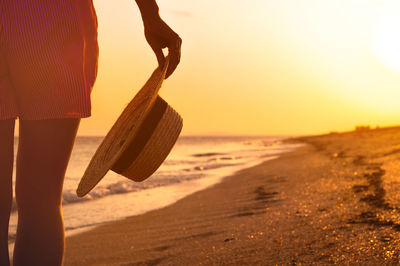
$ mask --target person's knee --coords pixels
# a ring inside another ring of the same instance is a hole
[[[16,198],[18,207],[32,206],[32,207],[44,205],[45,206],[59,206],[61,203],[62,186],[62,182],[63,178],[60,174],[50,174],[40,170],[41,169],[33,169],[30,171],[18,169],[17,171],[16,194]]]
[[[18,214],[28,217],[36,217],[41,220],[44,217],[50,217],[59,216],[61,212],[61,198],[57,195],[50,195],[45,193],[39,194],[32,193],[32,191],[25,193],[20,193],[19,194],[17,190],[16,196],[17,202]]]
[[[21,197],[17,200],[17,206],[18,210],[28,210],[39,211],[43,210],[48,211],[57,211],[61,208],[61,204],[60,201],[52,199],[48,199],[45,197],[33,197],[29,198],[25,197],[22,200]]]
[[[23,231],[29,235],[35,238],[39,234],[41,238],[45,233],[46,235],[50,234],[59,235],[63,230],[63,223],[62,216],[60,208],[44,206],[33,206],[33,208],[18,207],[18,227],[23,228]]]

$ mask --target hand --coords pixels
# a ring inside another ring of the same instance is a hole
[[[181,53],[181,48],[182,40],[162,19],[158,17],[158,18],[149,22],[145,23],[144,29],[145,31],[145,36],[147,41],[156,55],[160,70],[164,66],[165,62],[165,58],[162,49],[167,47],[170,58],[168,69],[166,75],[166,79],[173,73],[180,61]]]

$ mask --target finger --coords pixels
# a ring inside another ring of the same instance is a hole
[[[160,70],[162,70],[165,64],[165,59],[164,55],[162,51],[162,49],[153,49],[154,52],[156,56]]]
[[[155,39],[150,37],[151,36],[146,35],[146,39],[156,56],[160,70],[164,67],[165,62],[165,58],[163,53],[162,48]]]
[[[172,51],[169,53],[170,59],[167,72],[166,75],[166,79],[174,72],[178,65],[180,61],[180,56],[177,54],[180,54],[176,51]]]
[[[159,44],[159,43],[150,32],[145,29],[145,37],[148,43],[156,56],[158,63],[160,69],[162,69],[164,65],[165,61],[163,51],[162,53],[162,48]]]
[[[169,48],[169,52],[170,60],[166,76],[167,79],[175,70],[177,66],[180,62],[181,52],[181,47],[182,41],[178,36],[178,39],[175,45],[175,47],[171,48]]]

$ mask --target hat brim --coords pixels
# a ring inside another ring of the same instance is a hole
[[[95,153],[88,166],[79,184],[76,192],[79,197],[83,197],[95,187],[111,168],[118,159],[128,147],[130,142],[134,139],[146,115],[150,110],[156,99],[160,88],[165,77],[169,62],[168,57],[162,70],[157,68],[142,88],[130,102],[121,114],[104,139]]]

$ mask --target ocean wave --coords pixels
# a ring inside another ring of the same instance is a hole
[[[68,231],[75,230],[88,227],[95,226],[102,224],[104,223],[101,222],[97,222],[99,223],[94,223],[86,224],[78,226],[73,226],[65,227],[65,231]]]
[[[241,159],[244,157],[240,156],[230,155],[232,156],[225,156],[212,158],[208,160],[209,162],[214,161],[225,161],[230,160],[228,161],[233,160]]]
[[[230,166],[235,166],[240,164],[238,163],[233,163],[231,164],[220,164],[208,165],[204,166],[200,165],[193,168],[193,170],[197,171],[201,171],[212,170],[216,169]]]
[[[210,152],[206,153],[202,153],[192,154],[192,157],[209,157],[214,156],[227,155],[227,153],[221,153],[213,152]]]
[[[243,141],[243,145],[248,146],[261,146],[266,147],[277,146],[282,144],[282,141],[278,139],[271,139],[269,140],[251,140]]]
[[[99,186],[94,189],[83,197],[78,197],[75,191],[64,191],[63,196],[63,205],[68,204],[79,203],[85,201],[92,200],[104,197],[111,195],[134,192],[147,189],[175,184],[183,182],[204,177],[204,174],[185,174],[187,175],[171,176],[165,176],[159,175],[158,178],[154,178],[147,182],[142,182],[124,181],[120,182],[104,187]]]
[[[193,160],[167,160],[163,162],[163,165],[169,166],[184,165],[189,164],[193,164],[197,162]]]
[[[246,140],[248,141],[243,141],[243,145],[250,146],[264,146],[265,141],[261,140]]]

